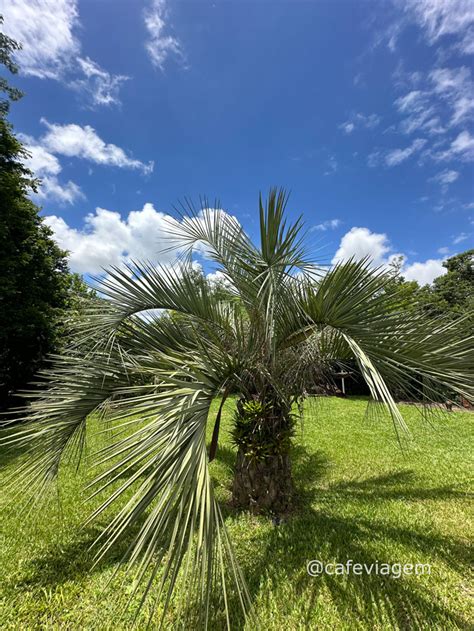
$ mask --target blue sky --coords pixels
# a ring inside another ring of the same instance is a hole
[[[404,274],[425,283],[442,273],[442,258],[473,246],[474,223],[474,86],[471,67],[474,53],[474,3],[462,0],[331,1],[261,1],[83,0],[0,0],[4,31],[24,43],[18,59],[22,71],[14,81],[27,95],[11,109],[11,121],[32,154],[30,165],[44,182],[37,200],[60,245],[70,250],[70,267],[87,275],[131,257],[160,259],[165,218],[180,199],[205,195],[236,216],[249,232],[255,235],[258,194],[273,185],[291,189],[290,212],[294,217],[303,212],[319,260],[330,262],[349,256],[370,254],[378,264],[399,253],[405,256]]]

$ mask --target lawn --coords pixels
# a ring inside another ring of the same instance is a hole
[[[332,398],[307,403],[294,446],[294,472],[299,498],[293,517],[276,526],[268,519],[235,512],[228,506],[233,455],[228,435],[233,404],[226,405],[217,459],[211,465],[217,492],[226,509],[228,527],[249,586],[257,620],[244,624],[234,602],[237,629],[293,630],[314,629],[446,629],[469,628],[474,620],[468,543],[472,535],[472,507],[469,496],[474,415],[466,412],[447,413],[432,425],[422,419],[413,406],[400,406],[414,438],[407,452],[401,453],[389,418],[366,416],[367,401],[355,398],[347,400]],[[92,553],[89,549],[102,523],[80,528],[89,512],[101,498],[86,503],[83,487],[93,474],[82,464],[77,473],[71,465],[62,467],[59,504],[55,498],[39,515],[18,515],[10,507],[3,507],[0,519],[0,629],[129,629],[136,609],[136,602],[117,619],[117,589],[104,589],[126,547],[127,541],[91,571]],[[310,577],[305,568],[310,559],[328,562],[430,563],[432,572],[421,576],[329,575]],[[2,453],[0,457],[8,465],[0,474],[0,486],[14,463],[15,454]],[[90,454],[99,446],[103,437],[92,435],[87,448]],[[137,629],[146,628],[148,605],[138,619]],[[174,622],[172,609],[166,628]],[[131,588],[125,582],[124,593]]]

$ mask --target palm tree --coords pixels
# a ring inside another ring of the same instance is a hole
[[[253,243],[235,218],[204,206],[197,213],[191,209],[169,227],[172,246],[179,244],[181,254],[173,266],[136,263],[110,270],[100,282],[100,290],[107,298],[91,310],[75,343],[44,372],[42,391],[33,393],[22,423],[6,436],[4,443],[25,447],[29,454],[15,474],[15,482],[37,498],[56,476],[64,454],[82,448],[91,414],[123,430],[95,458],[106,469],[95,478],[95,494],[111,489],[106,500],[92,513],[91,520],[117,504],[116,514],[99,537],[97,558],[101,558],[132,525],[139,529],[127,557],[137,571],[137,585],[144,580],[145,596],[155,583],[167,594],[166,603],[176,584],[197,587],[197,609],[204,627],[207,623],[213,586],[219,582],[228,614],[228,582],[233,579],[245,610],[249,601],[244,581],[235,562],[219,504],[215,500],[208,464],[217,452],[222,405],[231,394],[236,402],[232,435],[237,451],[232,501],[241,507],[276,515],[290,510],[293,496],[290,450],[298,409],[309,386],[330,381],[335,369],[355,359],[375,401],[387,408],[401,441],[407,428],[391,393],[395,389],[428,404],[446,389],[473,400],[474,338],[463,335],[463,322],[433,321],[416,308],[399,313],[397,293],[383,291],[392,276],[364,261],[349,260],[328,271],[319,270],[307,251],[301,218],[291,224],[285,219],[286,193],[272,190],[266,203],[259,201],[260,243]],[[218,291],[192,268],[192,253],[196,247],[216,264],[227,284],[227,291]],[[209,417],[210,404],[217,397],[222,397],[216,418]],[[212,423],[212,440],[206,445],[207,425]]]

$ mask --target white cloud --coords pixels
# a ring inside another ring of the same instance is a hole
[[[442,255],[447,255],[449,252],[449,247],[443,246],[445,247],[442,247],[438,248],[437,252]]]
[[[327,176],[332,175],[337,172],[338,168],[338,163],[335,157],[336,156],[330,156],[327,161],[327,170],[324,172],[324,176]]]
[[[31,156],[24,162],[43,183],[36,194],[37,197],[53,199],[61,203],[73,203],[85,196],[75,182],[60,183],[58,176],[62,169],[57,155],[80,158],[99,164],[139,170],[146,175],[153,171],[153,161],[146,164],[129,156],[123,149],[113,144],[106,143],[101,139],[93,128],[89,126],[82,127],[75,124],[61,125],[49,123],[46,119],[41,119],[48,129],[38,140],[20,133],[20,137]]]
[[[369,256],[375,265],[379,265],[386,262],[386,256],[391,250],[387,235],[371,232],[367,227],[354,227],[342,237],[338,250],[332,260],[333,264],[346,260],[352,257],[359,259]]]
[[[65,183],[60,183],[58,179],[54,176],[43,175],[41,178],[41,185],[34,196],[40,199],[49,199],[57,201],[60,204],[72,204],[81,199],[86,198],[78,185],[70,180]]]
[[[339,127],[341,129],[347,134],[350,134],[355,129],[355,125],[353,122],[347,121],[345,122],[340,124]]]
[[[397,109],[401,112],[411,112],[413,111],[418,112],[424,107],[426,98],[426,94],[419,90],[412,90],[404,96],[398,98],[395,102]]]
[[[341,220],[337,218],[327,220],[322,223],[316,225],[311,228],[310,231],[326,231],[329,229],[335,229],[341,224]]]
[[[407,134],[413,133],[417,130],[424,130],[431,134],[445,133],[447,127],[462,124],[471,117],[474,111],[474,86],[469,68],[463,66],[458,68],[437,68],[431,71],[426,80],[424,90],[415,89],[396,99],[395,105],[399,113],[406,115],[399,125],[400,131]],[[444,102],[452,112],[445,126],[441,122],[441,116]]]
[[[464,232],[462,232],[453,239],[453,244],[456,245],[468,239],[470,235]]]
[[[457,50],[467,55],[470,54],[474,54],[474,27],[472,26],[466,30],[463,38],[458,43],[456,46]]]
[[[423,148],[427,140],[419,138],[414,140],[409,146],[403,149],[397,149],[389,151],[385,156],[385,163],[389,166],[396,166],[410,157],[415,153]]]
[[[73,0],[0,0],[0,12],[4,17],[4,23],[3,28],[5,33],[21,43],[24,48],[17,54],[21,70],[24,74],[42,78],[59,79],[70,66],[74,58],[80,54],[81,44],[73,32],[79,25],[77,3]]]
[[[148,33],[148,38],[145,44],[146,49],[154,66],[162,70],[168,57],[173,54],[183,59],[183,53],[179,40],[172,36],[165,34],[166,29],[167,5],[166,0],[151,0],[149,6],[144,12],[144,20],[146,29]]]
[[[462,38],[458,45],[459,50],[467,54],[473,51],[472,41],[467,37],[470,27],[474,22],[474,3],[470,0],[405,0],[397,3],[405,9],[408,16],[415,21],[425,34],[431,45],[444,35],[452,35]]]
[[[382,157],[382,152],[377,150],[370,153],[367,158],[367,163],[370,168],[374,168],[380,165]]]
[[[365,115],[361,113],[355,113],[346,121],[340,124],[339,127],[342,130],[347,134],[351,134],[356,127],[364,127],[370,129],[375,128],[380,122],[380,117],[374,113],[369,115]]]
[[[166,263],[174,259],[174,254],[161,252],[171,244],[167,232],[171,217],[155,210],[151,203],[146,203],[142,210],[130,212],[124,220],[118,212],[100,208],[86,216],[84,228],[71,228],[63,218],[52,215],[45,218],[46,223],[52,228],[56,240],[60,246],[70,252],[69,261],[72,270],[85,274],[99,274],[106,268],[112,265],[118,265],[127,260],[151,260]]]
[[[415,262],[403,268],[401,272],[405,279],[410,281],[415,280],[422,286],[426,284],[431,284],[434,279],[446,273],[447,271],[442,264],[442,259],[429,259],[424,262]]]
[[[123,149],[113,144],[105,143],[91,126],[82,126],[75,124],[58,125],[50,123],[43,117],[42,122],[46,125],[47,131],[40,139],[39,143],[50,152],[70,157],[82,158],[98,164],[141,170],[145,175],[153,171],[153,161],[146,164],[127,155]]]
[[[442,185],[446,186],[452,183],[457,180],[459,176],[459,172],[452,170],[448,170],[446,169],[433,177],[432,180],[437,182]]]
[[[141,210],[132,211],[124,218],[117,212],[97,207],[95,212],[86,215],[83,227],[79,228],[70,227],[63,218],[54,215],[45,217],[46,223],[52,228],[56,240],[61,247],[69,251],[69,262],[72,270],[84,274],[101,274],[104,268],[119,266],[125,262],[136,260],[142,260],[165,264],[173,262],[178,251],[184,247],[185,242],[179,235],[179,221],[164,213],[155,210],[153,204],[147,202]],[[198,244],[194,250],[204,257],[208,252]],[[197,217],[185,221],[198,222],[203,220],[203,210]],[[210,213],[226,213],[221,209],[206,209]],[[231,218],[238,223],[235,217]]]
[[[471,117],[474,112],[474,84],[471,77],[471,73],[469,68],[464,66],[457,68],[437,68],[430,73],[430,78],[434,87],[434,93],[439,95],[448,103],[452,110],[452,116],[450,121],[450,125],[456,125],[462,123]]]
[[[400,123],[399,128],[402,133],[406,134],[410,134],[418,130],[424,130],[431,134],[444,132],[440,119],[434,106],[429,91],[413,90],[405,95],[396,99],[395,104],[398,111],[407,116]]]
[[[52,199],[62,204],[66,203],[71,204],[80,199],[85,198],[78,185],[71,181],[64,183],[60,183],[58,176],[62,169],[57,157],[38,144],[34,144],[34,140],[27,136],[20,135],[26,149],[30,155],[25,161],[25,166],[31,170],[36,177],[41,179],[41,185],[33,196],[40,199]]]
[[[342,237],[338,250],[332,260],[333,264],[347,260],[352,257],[358,260],[369,257],[375,266],[385,266],[402,255],[404,262],[401,273],[407,280],[416,280],[422,285],[432,282],[434,278],[446,272],[441,259],[429,259],[424,262],[416,262],[406,265],[406,257],[402,254],[393,252],[390,242],[386,234],[373,232],[365,227],[354,227]]]
[[[113,75],[101,68],[98,64],[87,57],[82,57],[82,46],[77,34],[80,28],[79,14],[76,0],[0,0],[0,13],[4,18],[3,31],[21,44],[23,49],[16,53],[21,72],[26,75],[61,81],[68,86],[85,93],[94,105],[109,105],[119,103],[118,91],[126,77],[122,75]]]
[[[469,162],[474,160],[474,137],[467,131],[462,131],[452,142],[448,149],[432,154],[433,159],[437,161],[449,161],[454,159],[458,159],[465,162]]]
[[[467,159],[474,159],[474,137],[472,137],[468,131],[462,131],[457,137],[451,144],[451,149],[454,153],[463,155]]]
[[[81,92],[88,94],[93,105],[111,105],[120,103],[119,91],[123,83],[130,78],[124,75],[113,75],[103,69],[95,62],[88,57],[78,59],[79,66],[85,78],[76,80],[71,82],[71,87]]]

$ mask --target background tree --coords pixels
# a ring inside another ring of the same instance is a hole
[[[21,45],[10,37],[0,31],[0,66],[4,66],[11,74],[17,74],[18,68],[12,57],[13,53],[21,49]],[[23,94],[18,88],[11,86],[5,77],[0,77],[0,92],[4,93],[6,97],[0,98],[0,116],[4,116],[9,112],[10,101],[15,101],[21,98]],[[0,28],[3,23],[3,16],[0,15]]]
[[[436,278],[431,286],[422,287],[420,298],[431,315],[436,316],[446,315],[454,317],[474,312],[474,248],[449,258],[442,265],[447,269],[447,273]]]
[[[417,281],[406,281],[402,274],[404,260],[404,256],[398,256],[388,264],[388,275],[389,279],[383,290],[386,293],[391,295],[397,299],[394,302],[394,308],[402,310],[407,309],[419,308],[419,296],[420,288]]]
[[[41,184],[24,165],[27,153],[12,131],[12,127],[6,119],[10,101],[20,98],[21,93],[14,88],[10,87],[6,78],[1,78],[0,90],[7,96],[0,101],[0,407],[4,408],[15,402],[12,398],[13,393],[27,384],[41,365],[46,355],[56,350],[63,337],[68,308],[77,308],[78,295],[85,293],[81,278],[69,273],[65,252],[58,247],[52,237],[52,232],[39,215],[39,209],[28,197]],[[7,36],[0,34],[0,62],[9,72],[16,73],[17,69],[11,56],[14,51],[19,49],[19,45]]]

